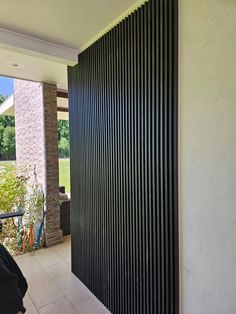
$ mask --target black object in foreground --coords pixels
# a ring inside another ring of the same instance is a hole
[[[19,312],[25,313],[25,309],[23,305],[23,299],[27,290],[28,286],[26,280],[23,275],[20,269],[10,254],[5,248],[4,246],[0,244],[0,292],[1,290],[0,297],[0,314],[15,314]]]

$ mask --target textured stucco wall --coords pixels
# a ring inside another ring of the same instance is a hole
[[[236,314],[236,194],[235,190],[236,182],[236,0],[181,0],[180,5],[180,148],[180,228],[182,295],[182,314]]]
[[[21,80],[14,80],[15,123],[16,127],[16,151],[17,165],[21,167],[26,167],[30,169],[35,169],[37,176],[37,180],[43,187],[47,201],[46,206],[47,210],[46,221],[46,243],[49,245],[62,241],[62,232],[60,229],[60,215],[58,201],[59,182],[58,175],[58,155],[57,132],[57,109],[56,86],[49,84],[32,82]]]

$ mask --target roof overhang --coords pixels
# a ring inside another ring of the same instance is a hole
[[[67,120],[69,119],[68,114],[68,98],[64,97],[57,97],[57,116],[58,120]],[[7,116],[13,116],[15,115],[14,102],[14,95],[12,95],[6,99],[0,106],[0,115]]]
[[[36,57],[42,58],[47,60],[72,66],[76,64],[78,59],[78,55],[79,51],[78,50],[56,44],[36,38],[15,32],[7,30],[7,29],[0,28],[0,48],[29,55]]]
[[[7,76],[15,78],[56,84],[58,89],[68,90],[67,73],[67,66],[74,66],[78,61],[78,54],[87,48],[103,35],[111,29],[132,12],[143,4],[146,0],[104,0],[100,1],[88,0],[84,1],[80,0],[56,1],[33,1],[25,0],[20,2],[16,0],[10,0],[1,4],[0,17],[0,76]]]

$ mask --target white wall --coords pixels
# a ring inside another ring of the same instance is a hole
[[[182,270],[182,314],[236,314],[236,308],[236,0],[182,0],[180,4],[180,168],[180,219]]]

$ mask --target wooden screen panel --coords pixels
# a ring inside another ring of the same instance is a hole
[[[151,314],[178,313],[179,294],[178,289],[178,211],[177,131],[178,111],[177,103],[178,79],[178,31],[177,0],[159,0],[146,3],[79,55],[79,65],[69,69],[69,104],[71,147],[71,188],[72,270],[99,299],[115,314]]]

